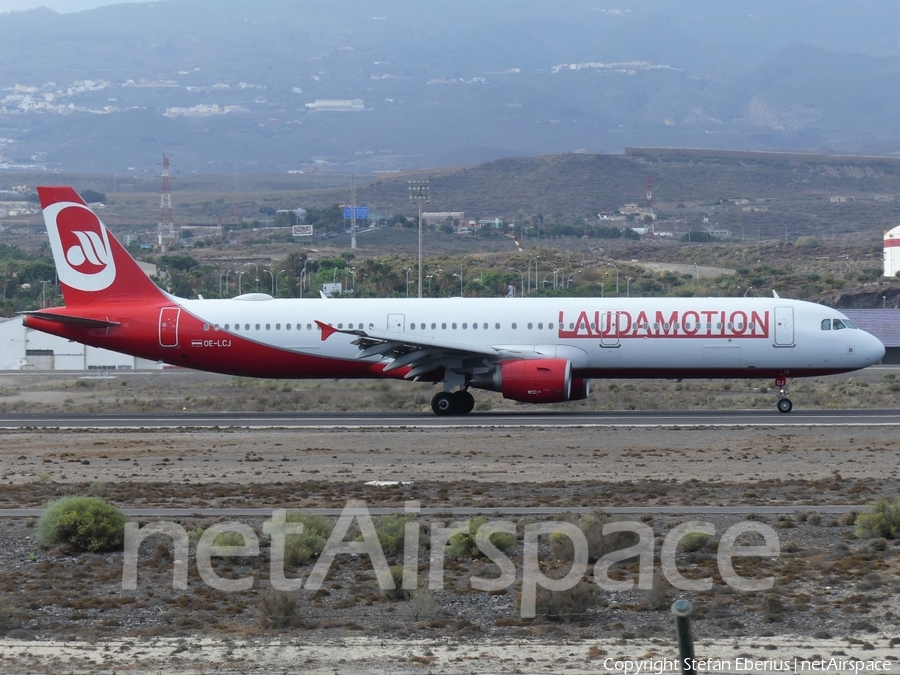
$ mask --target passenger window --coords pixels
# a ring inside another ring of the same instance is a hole
[[[755,324],[752,322],[751,321],[748,325],[748,329],[752,331],[755,327]]]
[[[543,329],[543,323],[541,322],[540,321],[537,325],[538,329]]]
[[[591,322],[590,326],[591,330],[595,330],[596,328],[596,326],[594,322]]]
[[[835,319],[834,321],[833,319],[833,328],[834,330],[838,330],[846,328],[842,320]]]
[[[484,323],[482,327],[486,330],[488,329],[488,323]],[[498,326],[499,328],[499,325]]]
[[[281,325],[280,323],[276,323],[275,328],[276,330],[280,330],[281,329]]]
[[[432,323],[431,325],[431,329],[434,330],[436,329],[436,323]]]
[[[516,329],[517,328],[517,324],[516,323],[512,323],[511,325],[512,329]]]
[[[411,323],[410,326],[410,330],[415,330],[416,323]]]
[[[224,329],[225,331],[229,330],[229,324],[225,324]]]
[[[442,323],[441,325],[442,329],[446,329],[447,328],[447,324],[446,323]]]
[[[467,327],[467,323],[462,323],[462,329],[466,329]]]
[[[370,330],[374,328],[374,324],[370,322],[369,327]]]
[[[498,322],[496,323],[495,324],[495,329],[499,330],[500,328],[500,323]]]
[[[260,330],[260,324],[255,324],[255,328],[256,330]]]
[[[250,324],[248,323],[249,324],[245,324],[245,330],[250,330]]]
[[[309,324],[308,322],[307,326],[307,330],[311,330],[312,328],[312,324]]]
[[[454,331],[457,327],[457,324],[455,322],[451,324],[453,330],[454,328]]]
[[[533,328],[533,324],[528,322],[527,327],[529,330]]]
[[[473,328],[473,329],[477,330],[478,329],[478,325],[476,321],[475,323],[472,324]]]
[[[548,323],[548,327],[549,329],[553,329],[554,325],[553,323]]]
[[[339,328],[337,329],[341,329],[343,328],[343,324],[341,323],[339,323],[337,327]]]

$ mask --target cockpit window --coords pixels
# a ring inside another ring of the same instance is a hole
[[[833,328],[834,330],[838,330],[846,328],[846,327],[843,321],[839,319],[834,319],[833,322]]]
[[[830,319],[826,319],[821,321],[821,329],[824,330],[831,330],[831,321]]]
[[[858,329],[858,327],[848,319],[844,319],[843,322],[846,327],[852,329]]]

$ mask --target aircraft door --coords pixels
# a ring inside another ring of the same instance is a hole
[[[161,309],[159,319],[159,343],[161,347],[168,348],[178,348],[178,327],[181,309],[177,307],[166,307]]]
[[[405,314],[389,314],[387,317],[387,331],[394,333],[403,333],[405,329]]]
[[[774,311],[775,323],[775,338],[774,345],[780,347],[787,347],[794,346],[794,334],[793,311],[793,307],[775,307]]]
[[[601,336],[601,347],[620,347],[619,339],[620,331],[623,328],[619,325],[624,321],[620,311],[607,311],[600,313],[600,325],[598,326]]]

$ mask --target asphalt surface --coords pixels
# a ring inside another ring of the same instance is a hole
[[[0,414],[0,429],[12,430],[33,429],[173,429],[258,428],[262,429],[295,428],[321,429],[441,427],[455,428],[550,427],[683,427],[709,426],[782,427],[799,426],[879,426],[900,425],[900,410],[796,410],[784,415],[773,409],[745,411],[642,411],[604,412],[540,411],[474,413],[464,416],[439,417],[428,413],[341,412],[315,413],[186,413],[162,415],[152,414]]]
[[[737,506],[665,506],[631,507],[601,507],[602,512],[615,515],[719,515],[728,514],[743,515],[751,513],[772,514],[794,513],[798,511],[814,511],[824,514],[843,514],[864,509],[865,505],[805,505],[759,506],[742,505]],[[476,507],[442,508],[420,508],[417,513],[422,515],[455,516],[466,516],[486,514],[496,516],[549,516],[570,513],[587,513],[597,507]],[[273,508],[123,508],[122,512],[129,517],[151,517],[162,518],[185,517],[255,517],[266,518],[272,515]],[[0,509],[0,518],[40,517],[44,508],[19,508],[15,509]],[[403,507],[368,507],[363,511],[350,508],[350,513],[360,514],[364,512],[373,516],[409,513]],[[338,517],[344,512],[343,508],[293,508],[289,510],[303,513]]]

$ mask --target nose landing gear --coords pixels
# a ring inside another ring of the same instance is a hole
[[[793,405],[791,401],[788,397],[787,379],[783,376],[779,376],[775,381],[775,385],[779,388],[778,393],[777,410],[782,413],[790,413],[792,409]]]

